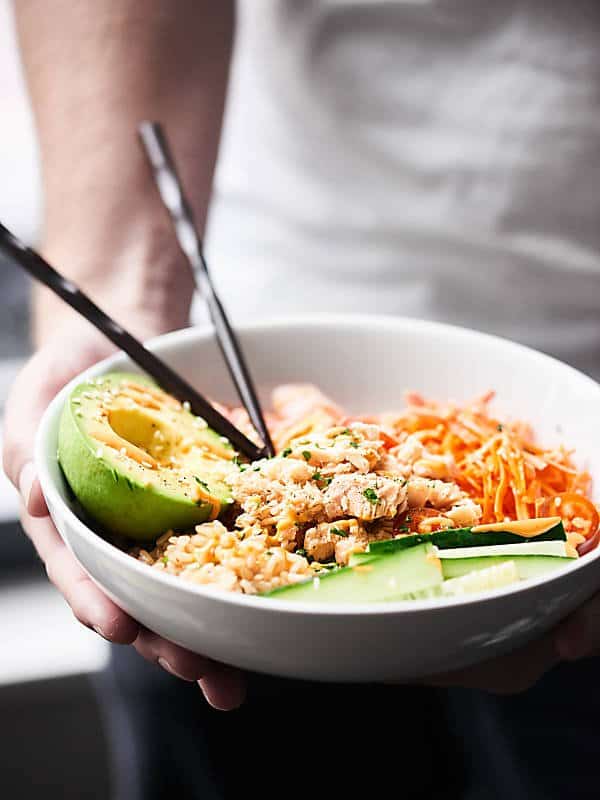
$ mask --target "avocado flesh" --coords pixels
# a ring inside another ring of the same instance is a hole
[[[59,430],[58,458],[67,481],[79,503],[106,531],[142,541],[151,541],[170,529],[183,530],[218,516],[233,500],[224,479],[234,466],[232,460],[236,454],[230,444],[144,376],[122,373],[112,373],[75,388],[64,407]]]

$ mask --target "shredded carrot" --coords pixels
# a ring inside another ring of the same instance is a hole
[[[587,511],[584,516],[586,541],[595,534],[598,527],[596,508],[589,499],[591,480],[589,473],[578,469],[571,459],[572,452],[563,447],[545,448],[535,441],[531,426],[522,422],[501,422],[490,413],[489,404],[494,395],[491,391],[466,407],[442,406],[416,395],[408,395],[408,408],[393,421],[391,430],[400,441],[410,434],[415,434],[431,453],[452,457],[453,463],[453,479],[482,509],[482,523],[542,517],[551,506],[563,519],[567,533],[581,534],[581,507]],[[584,505],[573,502],[557,503],[553,499],[561,496],[573,499],[574,495],[586,499]]]

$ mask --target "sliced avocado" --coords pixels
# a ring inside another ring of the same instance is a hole
[[[107,531],[135,539],[150,541],[170,529],[186,529],[216,516],[233,501],[224,479],[231,468],[235,452],[231,445],[150,380],[140,375],[113,373],[75,387],[64,407],[59,428],[58,459],[68,483],[81,506]]]
[[[441,584],[443,579],[439,560],[435,555],[435,548],[430,544],[426,543],[383,556],[367,564],[343,568],[300,583],[285,586],[266,593],[266,597],[276,597],[287,601],[315,603],[357,603],[378,602],[405,599],[408,595],[430,589]]]

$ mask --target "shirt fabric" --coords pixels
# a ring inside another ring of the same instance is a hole
[[[208,250],[214,274],[233,319],[297,311],[365,311],[435,319],[497,333],[539,348],[599,375],[600,318],[596,309],[600,281],[600,113],[600,6],[593,0],[552,3],[545,0],[412,0],[248,0],[241,2],[235,61],[208,235]]]

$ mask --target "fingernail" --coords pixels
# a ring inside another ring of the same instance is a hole
[[[108,637],[102,630],[99,626],[93,626],[93,630],[99,635],[103,638],[108,641],[110,641]]]
[[[246,692],[245,683],[234,673],[228,673],[224,672],[218,676],[206,677],[199,680],[198,684],[207,702],[215,709],[221,711],[230,711],[234,710],[242,705],[246,696]]]
[[[28,508],[31,492],[36,473],[34,464],[31,462],[27,462],[21,470],[18,481],[20,494],[26,508]]]
[[[169,663],[165,658],[159,657],[157,660],[158,664],[165,670],[175,677],[176,677],[187,682],[192,682],[195,680],[184,676],[177,672]]]

